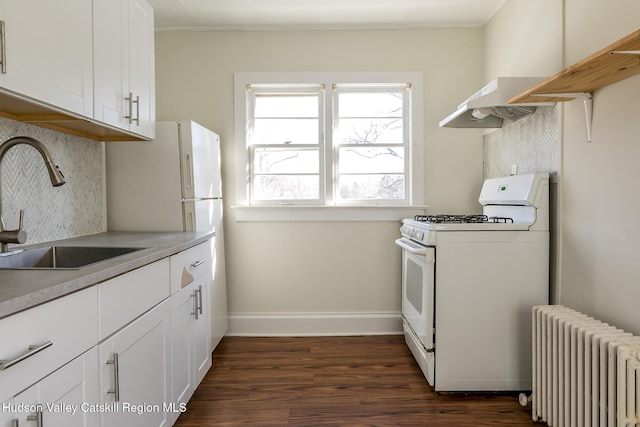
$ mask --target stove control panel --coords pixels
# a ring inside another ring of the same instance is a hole
[[[410,238],[417,241],[422,241],[424,237],[424,231],[407,225],[403,225],[402,227],[401,225],[400,231],[402,235]]]

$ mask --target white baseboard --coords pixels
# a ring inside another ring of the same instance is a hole
[[[229,328],[226,335],[231,336],[332,336],[377,335],[394,335],[403,333],[401,313],[315,313],[313,314],[255,314],[229,315]]]

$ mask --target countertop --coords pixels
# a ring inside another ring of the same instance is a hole
[[[110,247],[139,247],[144,249],[77,269],[66,269],[18,270],[4,269],[0,270],[0,318],[13,314],[107,280],[192,247],[213,237],[215,233],[197,232],[106,232],[91,235],[30,245],[23,245],[25,249],[47,246],[87,246]]]

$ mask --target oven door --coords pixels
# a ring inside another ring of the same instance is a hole
[[[434,284],[435,278],[435,248],[423,246],[405,238],[396,240],[396,244],[402,248],[402,310],[406,341],[430,384],[433,385],[434,373],[434,330],[435,288]]]

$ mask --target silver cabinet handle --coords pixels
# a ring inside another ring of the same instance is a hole
[[[0,371],[7,369],[38,353],[43,350],[53,345],[52,341],[48,341],[40,345],[35,345],[29,346],[27,351],[14,358],[10,360],[0,360]]]
[[[39,410],[37,411],[36,411],[35,415],[31,415],[27,416],[26,420],[29,421],[36,421],[36,426],[39,427],[43,427],[43,411]]]
[[[106,362],[109,366],[110,364],[114,365],[114,388],[106,391],[108,394],[114,394],[115,403],[116,402],[120,401],[119,378],[119,362],[118,353],[113,353],[113,360],[109,360]]]
[[[5,25],[5,21],[0,21],[0,71],[2,74],[6,74],[6,42]]]
[[[130,114],[124,117],[127,119],[128,119],[130,125],[133,121],[133,116],[132,112],[133,106],[133,96],[132,92],[129,92],[129,96],[126,98],[124,99],[128,101],[129,113]]]
[[[199,287],[197,291],[198,295],[198,310],[200,315],[204,314],[203,313],[202,294],[202,285],[199,285]]]
[[[129,104],[129,115],[125,116],[129,121],[129,124],[131,124],[135,121],[137,125],[139,125],[140,113],[140,109],[139,96],[136,96],[135,100],[134,100],[132,92],[129,92],[129,96],[124,100],[127,100]],[[134,102],[136,105],[136,118],[133,117],[133,106]]]
[[[198,290],[194,290],[192,296],[194,299],[194,312],[190,314],[194,315],[194,316],[197,321],[199,317],[198,298]]]
[[[194,262],[190,265],[192,268],[195,268],[201,265],[206,261],[203,260],[199,260]]]
[[[135,101],[131,101],[136,104],[136,118],[132,120],[135,121],[138,126],[140,125],[140,107],[139,96],[136,96],[136,97]]]

